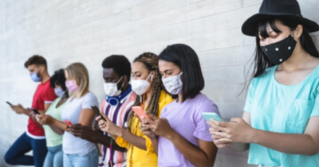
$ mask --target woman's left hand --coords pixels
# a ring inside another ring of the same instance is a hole
[[[152,130],[156,135],[162,136],[166,138],[170,138],[173,131],[173,130],[170,125],[167,119],[163,118],[159,118],[153,114],[149,113],[146,114],[152,119],[148,119],[148,121],[143,123],[148,123],[144,125],[146,129],[148,128]]]
[[[230,122],[221,122],[213,120],[210,120],[209,123],[212,127],[215,130],[211,131],[211,133],[214,137],[218,136],[219,139],[215,140],[214,142],[218,144],[219,143],[229,143],[236,142],[247,143],[251,143],[252,141],[251,140],[254,133],[254,129],[241,118],[232,118]]]

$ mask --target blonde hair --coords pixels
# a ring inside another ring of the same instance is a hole
[[[89,90],[89,76],[88,71],[84,64],[77,62],[78,63],[73,63],[66,67],[65,70],[68,73],[69,79],[73,79],[75,80],[77,85],[78,85],[78,90],[76,94],[72,94],[71,97],[72,99],[76,97],[79,97],[77,98],[84,96]]]

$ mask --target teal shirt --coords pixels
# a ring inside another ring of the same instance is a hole
[[[47,147],[54,147],[62,144],[62,140],[63,136],[56,133],[47,125],[43,125],[44,129],[46,138]],[[49,115],[54,118],[61,121],[61,116],[63,109],[64,111],[65,105],[67,103],[64,103],[57,108],[56,107],[59,102],[61,99],[62,98],[57,98],[50,106],[46,112],[46,115]]]
[[[266,71],[260,76],[253,79],[250,85],[247,96],[246,103],[244,109],[245,111],[250,113],[251,121],[251,125],[253,128],[273,132],[284,133],[303,134],[307,126],[310,117],[319,116],[319,66],[305,79],[300,83],[289,86],[283,85],[277,82],[274,75],[277,68],[276,66],[264,70]],[[319,165],[319,154],[312,156],[290,154],[284,153],[267,148],[257,144],[250,143],[248,163],[251,164],[288,167],[314,167]]]

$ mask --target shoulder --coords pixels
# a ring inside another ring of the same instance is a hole
[[[83,99],[85,101],[93,101],[97,102],[98,101],[97,98],[93,93],[89,92],[82,97],[80,98]]]
[[[195,101],[193,102],[199,105],[215,105],[215,103],[204,94],[201,93],[199,94],[193,99]]]

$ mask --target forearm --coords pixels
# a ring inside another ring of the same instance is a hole
[[[251,143],[255,143],[278,151],[290,154],[315,155],[313,154],[315,154],[319,152],[319,144],[315,142],[315,141],[310,135],[304,134],[287,134],[271,132],[259,130],[254,129],[254,131],[250,137],[250,141]]]
[[[65,132],[63,130],[53,125],[49,125],[52,130],[56,133],[60,135],[61,135]]]
[[[51,125],[53,125],[58,128],[64,131],[68,130],[67,129],[67,124],[61,121],[57,120],[53,118],[52,117],[53,120]]]
[[[121,134],[119,136],[126,140],[129,143],[143,150],[147,150],[146,149],[145,139],[143,137],[137,136],[128,131],[124,129],[122,129]]]
[[[196,147],[183,138],[182,136],[177,133],[178,132],[173,131],[168,137],[168,138],[174,145],[184,156],[184,157],[194,165],[197,166],[206,167],[210,167],[212,166],[214,162],[211,161],[209,157],[205,154],[205,152]]]
[[[157,156],[158,154],[158,137],[157,136],[151,139],[154,152],[155,152]]]
[[[96,134],[89,139],[88,140],[94,143],[99,143],[105,146],[106,147],[110,147],[111,140],[113,140],[112,143],[112,149],[122,152],[125,152],[126,150],[126,148],[123,148],[117,145],[115,141],[115,140],[108,136],[101,134],[97,132]]]

